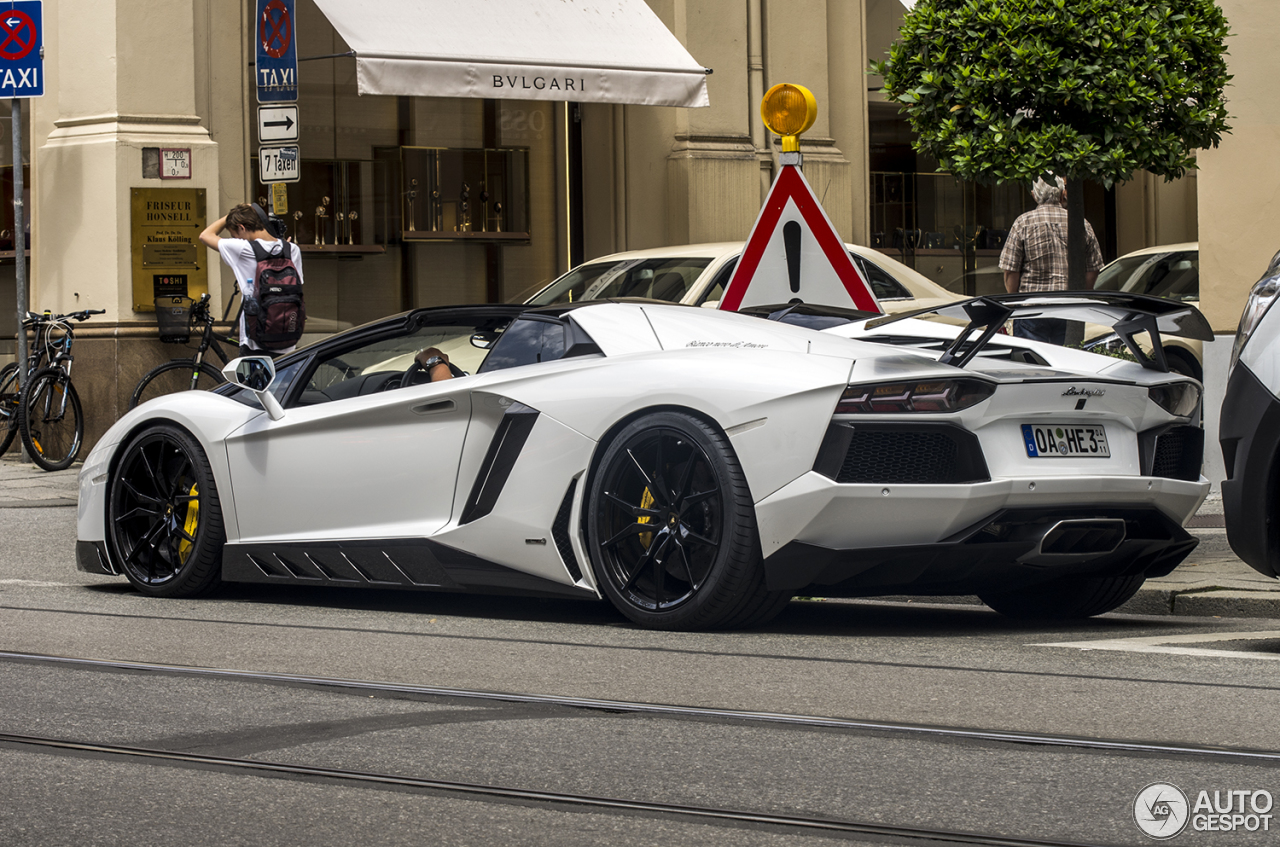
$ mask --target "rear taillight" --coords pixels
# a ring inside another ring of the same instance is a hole
[[[964,378],[959,379],[849,385],[845,390],[836,408],[836,414],[950,413],[968,409],[993,395],[996,385],[981,379]]]

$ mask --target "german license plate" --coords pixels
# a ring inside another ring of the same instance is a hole
[[[1109,450],[1104,428],[1100,426],[1051,424],[1023,424],[1021,428],[1027,455],[1033,458],[1055,457],[1060,458],[1080,457],[1097,458],[1109,458]]]

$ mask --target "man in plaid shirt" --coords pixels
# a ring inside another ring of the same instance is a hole
[[[1038,178],[1031,188],[1038,207],[1023,214],[1016,219],[1009,233],[999,261],[1008,293],[1062,291],[1068,289],[1067,211],[1065,207],[1065,180],[1055,177],[1053,184]],[[1066,321],[1053,319],[1025,319],[1014,321],[1014,336],[1058,344],[1065,343]],[[1091,225],[1085,220],[1085,232],[1088,255],[1085,279],[1087,289],[1092,289],[1103,263],[1102,252]]]

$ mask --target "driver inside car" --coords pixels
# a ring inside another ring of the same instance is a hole
[[[436,382],[452,378],[453,374],[450,367],[448,356],[436,347],[429,347],[419,351],[416,355],[405,380],[405,384],[411,384],[421,381]],[[413,375],[420,370],[429,376],[429,380],[422,380],[414,379]]]

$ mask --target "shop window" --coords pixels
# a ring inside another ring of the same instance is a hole
[[[872,172],[871,177],[871,245],[910,266],[943,287],[969,296],[1003,292],[1002,278],[997,265],[1009,229],[1017,216],[1035,206],[1028,190],[1021,184],[1008,183],[992,186],[963,181],[945,173]]]
[[[17,324],[15,304],[16,300],[16,278],[14,230],[13,179],[13,166],[0,168],[0,301],[6,305],[0,311],[0,366],[15,360]],[[24,164],[24,199],[27,212],[25,231],[26,256],[30,256],[31,246],[30,220],[32,209],[30,202],[30,167]]]
[[[475,148],[469,149],[414,147],[401,147],[400,152],[400,178],[398,187],[400,214],[399,238],[406,240],[474,240],[500,242],[529,240],[528,175],[528,150],[524,148]]]
[[[12,252],[15,248],[14,227],[14,211],[13,196],[14,190],[13,165],[0,168],[0,258],[12,258]],[[30,166],[23,164],[24,206],[26,210],[24,231],[27,251],[31,248],[30,233],[30,219],[31,215],[30,196]]]
[[[276,205],[275,212],[288,224],[288,237],[300,246],[304,252],[358,253],[379,253],[384,251],[388,238],[394,198],[386,162],[361,160],[304,160],[301,164],[299,182],[285,184],[285,206]],[[268,187],[259,183],[259,203],[266,205]]]

